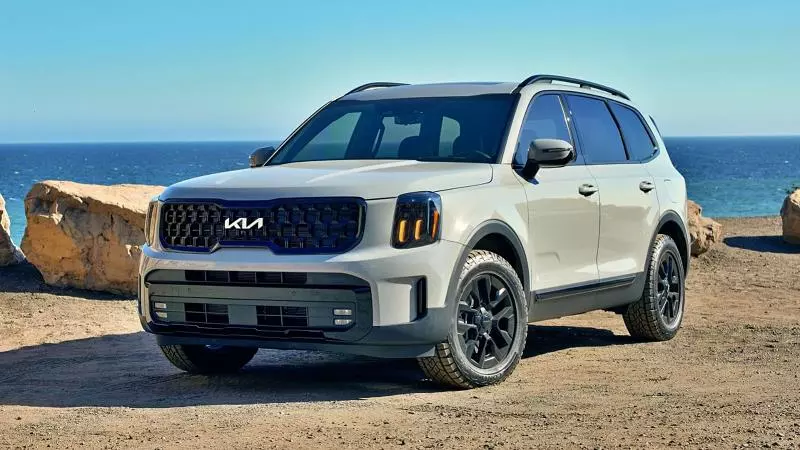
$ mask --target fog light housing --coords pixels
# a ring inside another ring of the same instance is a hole
[[[344,319],[336,318],[338,319],[334,319],[334,325],[339,326],[347,326],[351,324],[352,324],[352,319]]]

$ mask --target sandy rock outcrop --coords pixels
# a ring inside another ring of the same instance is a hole
[[[691,256],[698,256],[706,252],[716,243],[722,241],[722,226],[717,222],[709,218],[702,216],[702,207],[694,201],[688,200],[688,218],[687,218],[691,243]]]
[[[22,243],[22,248],[30,262],[41,272],[46,283],[57,286],[66,286],[125,294],[135,294],[139,259],[144,238],[144,225],[147,206],[150,199],[162,191],[164,187],[139,185],[122,185],[106,186],[81,184],[64,181],[44,181],[34,185],[25,200],[27,226]]]
[[[10,236],[10,218],[5,208],[5,201],[1,194],[0,197],[0,267],[6,266],[18,263],[24,260],[24,257],[20,251],[13,243]]]
[[[800,245],[800,189],[796,189],[785,198],[780,212],[782,220],[783,239],[788,243],[793,244]]]

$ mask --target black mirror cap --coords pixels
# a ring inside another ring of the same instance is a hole
[[[527,179],[533,178],[541,167],[561,167],[566,165],[575,158],[575,149],[569,142],[558,139],[535,139],[530,144],[528,152],[528,159],[527,163],[523,169],[523,176]]]
[[[257,149],[250,155],[249,160],[249,166],[252,168],[264,166],[277,149],[270,146]]]

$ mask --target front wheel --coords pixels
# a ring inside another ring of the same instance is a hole
[[[237,372],[251,360],[257,352],[258,348],[219,346],[190,345],[161,345],[161,349],[166,358],[176,367],[181,370],[194,374],[216,374]]]
[[[659,234],[651,247],[650,263],[647,269],[646,285],[641,298],[636,302],[629,305],[623,315],[626,326],[632,337],[649,341],[664,341],[672,339],[677,333],[683,320],[685,301],[685,272],[678,248],[674,241],[671,237]]]
[[[434,356],[419,358],[420,367],[431,380],[444,385],[460,388],[474,388],[498,383],[510,375],[520,360],[526,342],[528,309],[523,285],[513,268],[506,260],[494,253],[482,250],[473,250],[469,254],[460,276],[457,292],[458,304],[454,311],[455,317],[446,341],[437,345]]]

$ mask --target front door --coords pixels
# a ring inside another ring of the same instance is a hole
[[[566,294],[597,282],[598,276],[596,261],[599,224],[599,195],[595,191],[597,183],[579,156],[565,167],[540,169],[533,179],[523,181],[528,201],[530,260],[532,287],[536,293],[537,303],[531,312],[535,318],[550,316],[550,305],[539,305],[539,300],[549,299],[545,303],[552,304],[560,299],[567,301]],[[532,101],[528,109],[520,135],[515,156],[515,166],[522,166],[527,159],[527,150],[534,139],[544,138],[561,139],[574,144],[559,94],[539,94]]]

